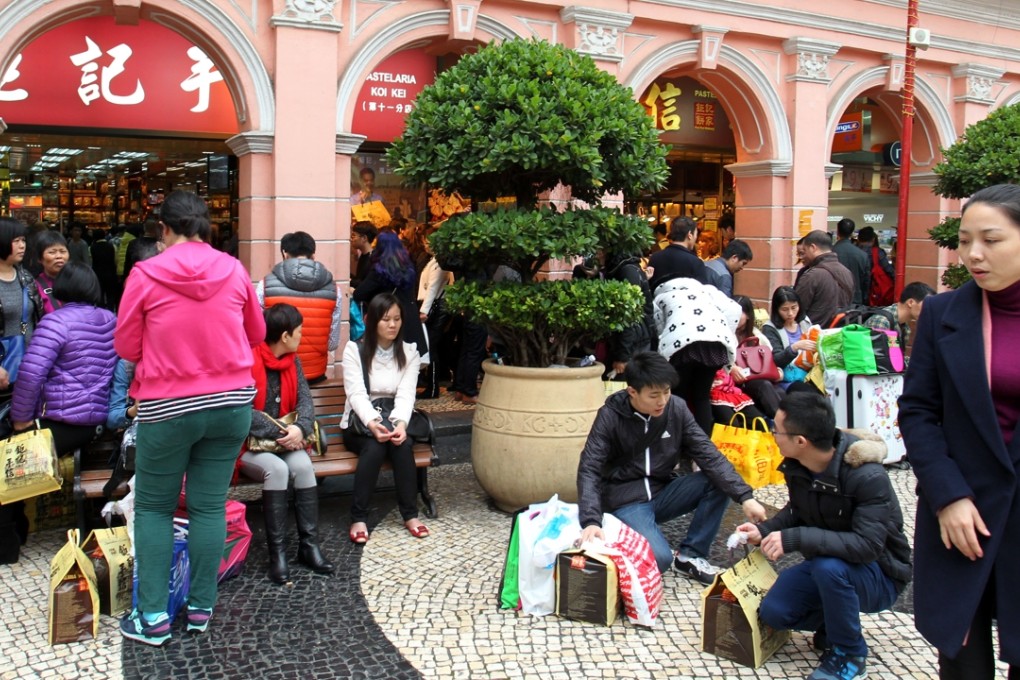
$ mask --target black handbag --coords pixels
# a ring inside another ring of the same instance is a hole
[[[417,442],[433,443],[434,439],[434,429],[430,416],[420,409],[414,409],[405,430],[408,437]],[[395,399],[391,397],[381,397],[371,401],[372,405],[382,419],[383,425],[392,432],[394,425],[389,418],[395,405]],[[348,429],[361,436],[374,438],[374,434],[360,418],[353,408],[349,416]],[[371,394],[368,368],[362,361],[362,370],[366,393]]]

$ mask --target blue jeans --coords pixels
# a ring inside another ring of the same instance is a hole
[[[717,534],[729,500],[708,478],[702,471],[675,478],[650,501],[633,503],[613,510],[612,514],[646,538],[650,544],[661,574],[666,572],[672,564],[673,556],[671,547],[657,525],[694,511],[694,515],[679,551],[687,557],[707,557],[710,546]]]
[[[853,564],[834,557],[817,557],[782,571],[762,602],[759,613],[759,620],[776,629],[785,629],[816,631],[823,625],[829,642],[851,656],[867,656],[868,649],[861,631],[860,613],[874,613],[888,609],[898,599],[894,582],[886,576],[876,562]]]

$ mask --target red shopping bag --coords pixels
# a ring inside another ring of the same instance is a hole
[[[610,514],[603,514],[603,529],[606,536],[606,544],[604,554],[612,559],[618,570],[620,590],[627,618],[634,624],[651,627],[655,624],[663,596],[662,579],[652,549],[646,538]]]
[[[252,537],[252,532],[246,521],[246,504],[235,500],[228,500],[225,507],[226,521],[226,538],[224,546],[223,555],[218,571],[217,581],[220,583],[241,573],[250,545]],[[185,493],[182,489],[179,499],[179,504],[175,516],[181,518],[187,518]]]

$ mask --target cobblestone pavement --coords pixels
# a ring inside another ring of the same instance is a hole
[[[46,644],[46,584],[50,559],[63,541],[60,531],[33,534],[18,565],[0,567],[0,607],[5,625],[0,632],[0,680],[15,678],[340,678],[569,678],[581,673],[588,678],[802,678],[818,663],[806,635],[794,632],[790,642],[757,671],[699,652],[700,590],[692,581],[670,574],[665,577],[665,595],[657,628],[648,632],[620,620],[608,628],[550,617],[535,618],[496,609],[496,586],[501,573],[509,525],[507,515],[491,509],[468,464],[437,467],[429,476],[439,503],[440,518],[429,521],[433,536],[417,541],[403,530],[390,493],[379,493],[371,541],[364,549],[354,548],[346,538],[348,496],[323,499],[325,550],[339,568],[334,578],[317,577],[295,564],[293,589],[273,586],[263,576],[266,563],[259,504],[250,504],[248,518],[255,534],[244,575],[223,585],[214,620],[206,636],[187,637],[175,626],[175,638],[160,650],[121,641],[115,620],[103,616],[98,640],[52,647]],[[871,651],[868,675],[873,678],[935,678],[935,653],[917,634],[902,599],[894,611],[862,617]],[[913,474],[894,470],[891,474],[913,531]],[[781,486],[760,490],[759,497],[772,506],[783,505],[785,492]],[[684,533],[679,521],[667,527],[667,535],[676,541]],[[735,505],[724,524],[722,535],[739,519]],[[722,536],[713,549],[714,558],[727,558],[721,546]]]

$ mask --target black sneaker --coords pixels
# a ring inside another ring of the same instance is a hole
[[[713,583],[716,575],[723,570],[711,564],[704,558],[697,557],[689,558],[677,553],[674,558],[673,565],[674,569],[686,576],[695,580],[707,586]]]
[[[120,627],[122,635],[127,638],[146,644],[154,646],[161,646],[171,638],[171,622],[166,612],[160,613],[151,621],[135,608],[121,620]]]
[[[849,656],[837,647],[833,647],[822,654],[820,664],[810,675],[806,676],[806,680],[863,680],[867,677],[866,662],[866,657],[860,656]]]

